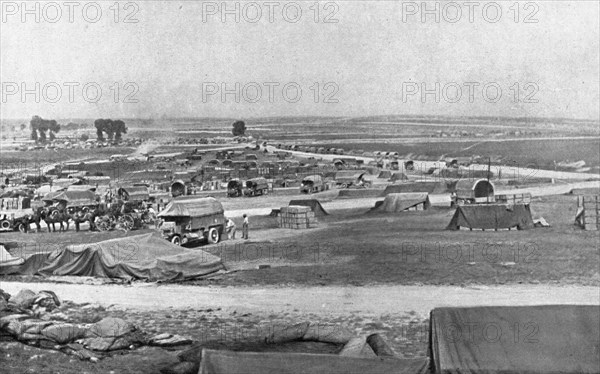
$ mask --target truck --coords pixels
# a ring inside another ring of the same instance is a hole
[[[304,178],[301,183],[300,189],[300,193],[310,194],[319,192],[324,191],[328,188],[327,187],[323,180],[323,178],[319,175],[311,175]]]
[[[226,221],[222,204],[213,197],[205,197],[201,198],[193,197],[178,197],[171,201],[158,215],[160,222],[158,226],[161,232],[162,237],[174,244],[181,245],[196,241],[205,241],[208,243],[217,243],[220,241],[225,228]]]
[[[242,196],[243,188],[243,182],[238,179],[233,179],[228,182],[227,187],[227,196],[230,197],[238,197]]]
[[[247,181],[246,182],[244,191],[244,195],[248,196],[252,196],[267,195],[269,187],[267,180],[264,178],[254,178]]]

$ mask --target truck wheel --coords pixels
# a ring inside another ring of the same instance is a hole
[[[171,238],[171,243],[176,244],[174,245],[180,246],[181,244],[181,240],[179,236],[176,235]]]
[[[215,229],[214,226],[212,229],[211,227],[208,233],[207,240],[208,242],[213,244],[218,243],[220,239],[220,234],[216,227]]]
[[[6,220],[2,220],[1,222],[0,220],[0,229],[6,230],[10,228],[11,226],[11,225],[10,221]]]

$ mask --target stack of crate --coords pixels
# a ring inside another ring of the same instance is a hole
[[[285,206],[280,209],[279,220],[279,227],[283,228],[302,229],[307,229],[316,226],[318,222],[313,211],[312,211],[310,207],[302,206]]]
[[[578,196],[578,215],[580,219],[580,223],[582,227],[586,230],[600,230],[600,196],[596,195],[597,196]]]

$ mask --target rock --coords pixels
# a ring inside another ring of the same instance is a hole
[[[173,334],[164,333],[162,334],[157,335],[150,339],[151,342],[170,338],[172,335]]]
[[[193,342],[191,338],[181,336],[177,335],[175,335],[168,338],[158,340],[154,340],[149,343],[152,345],[163,347],[170,347],[190,344]]]
[[[23,289],[9,299],[9,303],[16,305],[22,308],[28,309],[33,303],[37,295],[32,291],[28,289]]]
[[[89,327],[88,337],[117,337],[122,336],[135,330],[135,328],[129,323],[119,318],[107,317]]]
[[[60,344],[64,344],[69,343],[81,338],[85,337],[88,330],[87,329],[77,325],[65,323],[56,323],[42,330],[41,334],[49,339],[54,341]]]

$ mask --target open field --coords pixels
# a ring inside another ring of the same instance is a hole
[[[568,179],[597,179],[599,139],[588,121],[528,121],[515,119],[377,118],[354,119],[326,118],[262,119],[246,123],[250,133],[270,143],[309,144],[367,151],[394,151],[415,160],[420,170],[442,156],[491,156],[509,166],[532,166],[549,170],[539,175],[557,180],[525,186],[535,192],[531,202],[532,218],[544,217],[551,227],[517,231],[445,231],[455,209],[438,205],[428,210],[385,214],[368,212],[380,198],[378,191],[354,190],[350,197],[339,197],[337,188],[309,196],[299,194],[297,187],[281,189],[267,195],[251,198],[225,198],[225,191],[201,191],[201,196],[215,195],[238,227],[238,239],[213,244],[195,243],[185,246],[219,256],[226,269],[201,278],[172,284],[66,276],[5,276],[0,279],[0,287],[14,294],[22,288],[55,290],[61,298],[73,301],[64,312],[72,322],[91,323],[108,316],[121,318],[151,333],[175,333],[189,336],[203,347],[249,351],[277,351],[338,353],[341,346],[305,342],[268,346],[255,335],[240,339],[232,331],[309,321],[346,327],[356,334],[380,333],[401,358],[427,356],[429,310],[441,306],[568,304],[599,304],[597,289],[600,284],[600,240],[596,232],[575,227],[576,196],[560,194],[569,192]],[[242,149],[255,144],[179,144],[177,138],[227,137],[231,120],[189,119],[133,122],[129,134],[149,141],[139,148],[120,147],[22,152],[1,150],[3,169],[34,166],[78,160],[74,168],[107,175],[118,185],[130,171],[153,169],[158,163],[154,160],[107,162],[112,154],[170,153],[219,148]],[[119,351],[97,363],[82,362],[64,354],[0,340],[0,361],[14,373],[159,373],[161,368],[176,362],[183,348],[171,349],[144,347],[128,352]],[[89,243],[153,232],[153,227],[130,231],[88,232],[86,224],[76,233],[72,224],[68,232],[48,233],[46,227],[39,233],[0,232],[0,242],[11,243],[9,252],[16,256],[55,250],[70,244]],[[318,217],[318,226],[307,230],[279,229],[277,218],[268,214],[298,198],[317,198],[330,215]],[[589,174],[556,172],[554,163],[581,160],[593,168]],[[243,213],[250,213],[250,240],[239,239]],[[323,157],[322,163],[329,163],[339,156],[293,153],[291,158]],[[214,154],[192,162],[188,169],[199,169]],[[507,193],[514,191],[504,180],[498,182],[497,190]],[[454,137],[439,137],[449,123]],[[274,147],[270,146],[267,154],[260,154],[259,162],[273,154]],[[448,198],[448,194],[432,196],[432,202]],[[380,180],[376,186],[382,190],[389,181]],[[424,177],[409,173],[411,181]],[[572,133],[572,139],[555,139]]]

